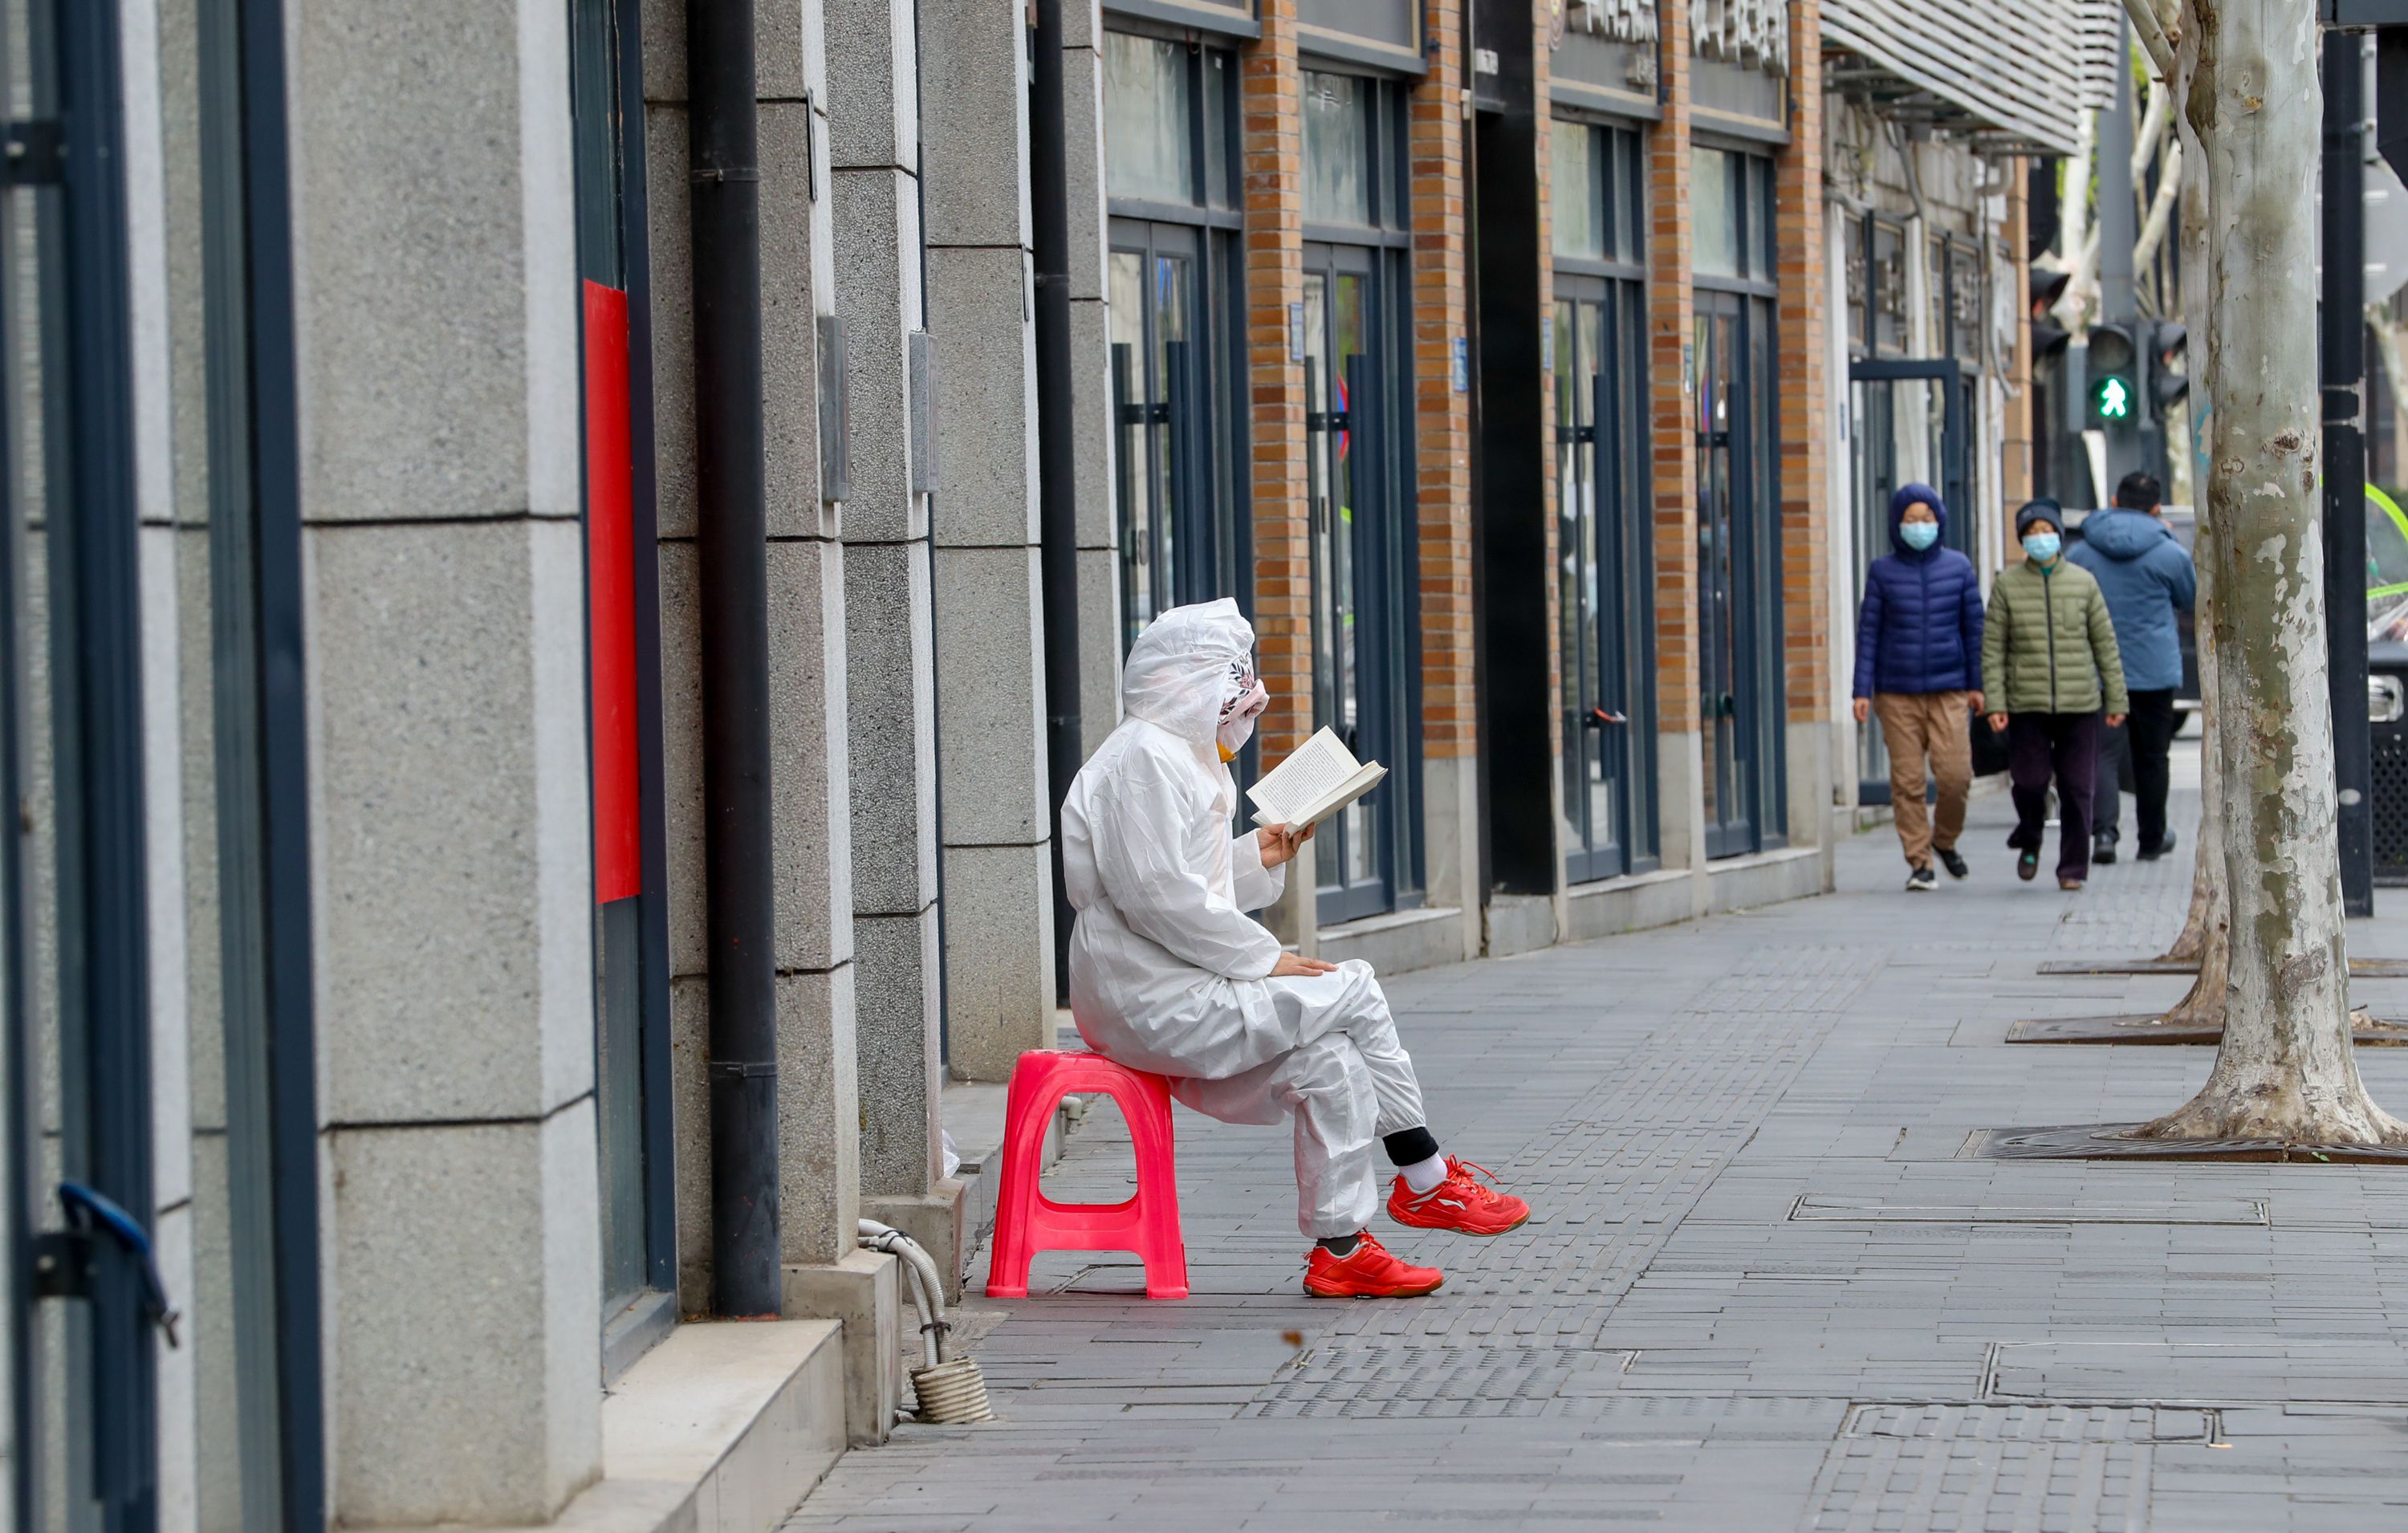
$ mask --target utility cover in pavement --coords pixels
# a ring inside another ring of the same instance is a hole
[[[2056,1225],[2264,1225],[2269,1222],[2262,1200],[2212,1197],[2172,1202],[2070,1205],[1906,1205],[1808,1194],[1800,1198],[1789,1217],[1799,1222]]]
[[[2128,1342],[2030,1341],[1995,1344],[1985,1395],[1991,1399],[2066,1400],[2219,1404],[2296,1400],[2386,1404],[2408,1402],[2408,1349],[2394,1338],[2373,1335],[2344,1341],[2179,1342],[2139,1340]]]

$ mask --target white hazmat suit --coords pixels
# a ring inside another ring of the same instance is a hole
[[[1284,868],[1265,868],[1255,834],[1230,835],[1238,793],[1214,744],[1223,703],[1234,694],[1233,672],[1251,669],[1254,634],[1231,599],[1167,610],[1137,638],[1123,671],[1124,720],[1080,772],[1063,806],[1063,863],[1068,897],[1078,912],[1069,948],[1070,1002],[1079,1030],[1090,1047],[1125,1066],[1169,1077],[1171,1093],[1192,1108],[1226,1123],[1273,1124],[1293,1113],[1299,1228],[1315,1240],[1365,1230],[1379,1202],[1371,1154],[1375,1139],[1426,1125],[1417,1082],[1370,966],[1353,960],[1324,975],[1268,979],[1282,949],[1275,936],[1244,912],[1272,904],[1284,887]]]

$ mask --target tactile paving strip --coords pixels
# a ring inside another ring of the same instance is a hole
[[[2072,1443],[2085,1442],[2214,1442],[2220,1430],[2216,1411],[2150,1406],[2081,1405],[2024,1406],[1925,1402],[1908,1403],[1884,1402],[1853,1406],[1842,1432],[1842,1437]]]
[[[2153,1446],[2131,1442],[2000,1440],[1979,1438],[1859,1437],[1838,1439],[1821,1471],[1800,1527],[1810,1533],[1868,1533],[1896,1529],[1981,1529],[1987,1533],[2093,1533],[2142,1527],[2146,1516]]]
[[[1326,1346],[1306,1351],[1240,1414],[1254,1416],[1420,1417],[1425,1416],[1535,1416],[1562,1396],[1603,1392],[1629,1363],[1632,1353],[1543,1346],[1493,1346],[1406,1343]]]

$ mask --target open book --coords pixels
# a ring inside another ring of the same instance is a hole
[[[1387,769],[1378,763],[1359,764],[1331,729],[1324,727],[1249,789],[1247,796],[1257,808],[1254,819],[1257,824],[1300,827],[1318,823],[1356,801],[1383,780]]]

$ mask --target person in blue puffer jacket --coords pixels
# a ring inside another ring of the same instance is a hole
[[[1891,552],[1874,559],[1867,575],[1856,638],[1853,714],[1859,724],[1877,712],[1888,751],[1894,823],[1911,870],[1906,888],[1914,893],[1937,887],[1930,861],[1935,854],[1955,879],[1967,877],[1968,866],[1955,847],[1963,826],[1971,777],[1969,718],[1984,711],[1981,668],[1984,607],[1978,574],[1966,555],[1942,546],[1948,512],[1938,492],[1914,482],[1898,489],[1889,502]],[[1936,825],[1926,809],[1927,760],[1938,784]]]
[[[2194,561],[2162,516],[2162,486],[2153,475],[2138,471],[2126,475],[2116,488],[2114,507],[2095,511],[2082,523],[2083,541],[2071,545],[2065,556],[2092,574],[2102,592],[2115,633],[2130,699],[2128,719],[2122,727],[2101,731],[2092,863],[2114,864],[2120,837],[2119,789],[2122,761],[2128,754],[2137,800],[2138,856],[2144,861],[2159,858],[2173,847],[2177,836],[2166,826],[2171,746],[2180,717],[2175,706],[2184,670],[2177,613],[2192,609],[2197,593]]]

